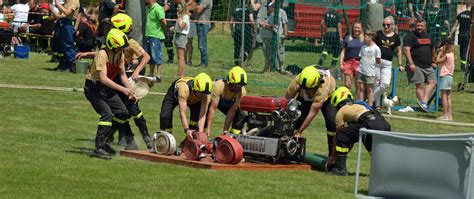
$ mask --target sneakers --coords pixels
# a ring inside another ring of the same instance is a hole
[[[426,103],[422,101],[420,101],[418,100],[417,102],[420,108],[425,112],[430,112],[428,107]]]
[[[161,78],[162,77],[156,76],[154,77],[152,77],[152,81],[156,83],[158,83],[162,81]]]

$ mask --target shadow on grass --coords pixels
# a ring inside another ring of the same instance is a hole
[[[42,68],[43,70],[50,71],[54,71],[55,72],[57,68]]]
[[[65,150],[66,153],[76,154],[80,155],[84,155],[93,158],[95,158],[107,160],[111,160],[112,158],[111,156],[99,155],[94,155],[93,150],[94,152],[94,149],[83,147],[74,147],[70,150]]]
[[[95,140],[90,138],[79,138],[75,140],[78,141],[91,142],[95,142]]]
[[[364,173],[359,173],[359,176],[362,177],[368,177],[371,175]],[[355,176],[356,174],[357,173],[349,172],[348,175],[351,176]]]

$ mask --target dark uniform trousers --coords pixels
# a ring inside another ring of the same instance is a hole
[[[339,56],[341,48],[341,44],[338,32],[326,32],[323,37],[324,44],[322,54],[318,64],[322,66],[324,61],[331,52],[332,56],[331,67],[335,67],[335,66],[339,60]]]
[[[364,113],[360,116],[358,121],[350,123],[345,127],[338,130],[336,136],[336,150],[338,155],[346,155],[351,150],[354,143],[358,142],[359,138],[359,129],[365,128],[374,130],[391,131],[391,127],[390,125],[377,110],[372,110]],[[367,151],[371,152],[372,144],[372,135],[365,135],[362,140],[363,143]]]
[[[169,88],[162,102],[161,110],[160,115],[160,129],[168,132],[172,132],[173,124],[173,112],[175,108],[179,105],[178,101],[177,90],[175,86],[177,81],[174,81]],[[190,111],[190,117],[189,128],[194,130],[198,130],[198,122],[200,113],[201,105],[201,101],[193,104],[188,104]],[[191,86],[193,81],[188,81],[188,85],[190,88],[190,92],[193,92]]]
[[[166,36],[164,42],[164,44],[167,50],[168,58],[168,62],[172,63],[174,59],[174,50],[173,45],[174,35],[174,31],[172,31],[171,32],[170,27],[174,26],[174,24],[169,24],[167,25],[167,29],[165,32]]]
[[[334,144],[336,131],[335,117],[338,109],[330,104],[330,98],[323,103],[321,110],[325,120],[325,124],[327,132],[327,143],[328,147],[329,155],[331,155]],[[300,108],[301,114],[300,118],[297,121],[295,126],[298,130],[308,115],[310,111],[313,102],[311,101],[305,101],[302,96],[298,96],[297,99],[301,104]]]
[[[129,113],[120,98],[117,94],[115,90],[108,87],[104,85],[97,81],[85,80],[84,93],[86,97],[90,102],[94,109],[100,116],[96,138],[95,140],[96,148],[100,148],[104,146],[106,137],[113,133],[113,128],[117,128],[119,129],[123,127],[123,122],[128,120]]]
[[[131,118],[133,119],[141,134],[146,144],[147,142],[148,144],[150,135],[149,136],[146,119],[144,118],[143,113],[140,109],[138,102],[131,101],[125,94],[119,92],[118,95],[122,102],[123,102],[129,113],[129,117],[127,118]],[[124,127],[125,128],[118,129],[119,131],[119,140],[123,137],[128,138],[126,137],[133,136],[129,122],[128,123],[128,120],[123,123]],[[121,77],[116,77],[114,81],[118,84],[123,86],[123,84],[120,78]]]
[[[236,112],[232,122],[232,129],[230,129],[230,132],[236,134],[240,134],[242,129],[243,129],[245,123],[245,117],[240,110],[239,108]],[[234,104],[236,100],[234,99],[230,100],[226,100],[220,97],[217,109],[223,113],[223,114],[227,115],[227,114]],[[207,117],[206,120],[205,127],[207,127]],[[209,108],[208,106],[208,112],[209,110],[210,106]]]

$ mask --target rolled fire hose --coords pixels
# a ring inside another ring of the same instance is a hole
[[[176,149],[176,141],[173,135],[169,133],[164,131],[161,131],[153,135],[152,150],[154,152],[161,155],[171,155],[175,153]]]
[[[325,166],[327,161],[327,157],[325,156],[314,153],[306,153],[304,157],[304,158],[303,162],[307,163],[315,167],[316,169],[323,170],[325,169]]]
[[[241,145],[237,140],[230,137],[226,135],[222,135],[217,138],[219,140],[216,147],[214,152],[215,154],[215,161],[219,163],[228,164],[235,164],[240,163],[243,157],[243,149]]]
[[[200,154],[201,153],[200,148],[201,145],[199,141],[197,140],[192,139],[188,139],[184,141],[183,152],[186,158],[186,159],[191,160],[199,161],[201,159]]]
[[[208,145],[206,144],[210,141],[208,141],[208,137],[206,133],[203,132],[193,131],[192,134],[194,140],[198,140],[200,144],[204,145]]]

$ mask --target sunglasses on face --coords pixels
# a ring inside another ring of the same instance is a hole
[[[390,27],[392,25],[390,24],[382,24],[384,28],[385,27]]]

